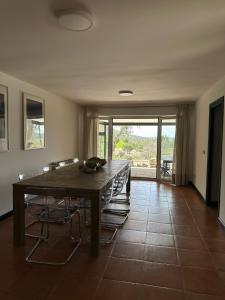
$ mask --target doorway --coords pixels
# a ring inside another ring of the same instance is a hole
[[[208,149],[208,154],[207,177],[206,202],[209,206],[219,206],[220,200],[221,181],[222,163],[222,158],[223,136],[223,129],[224,107],[224,96],[211,104],[209,108],[209,126]]]
[[[131,164],[131,176],[134,178],[143,178],[156,179],[157,175],[157,149],[158,127],[158,119],[113,119],[113,131],[112,154],[112,159],[119,160],[129,160]]]
[[[159,134],[160,136],[159,141],[159,145],[160,149],[159,152],[160,163],[159,161],[160,169],[160,173],[158,177],[159,178],[164,181],[172,181],[173,171],[174,156],[175,148],[176,125],[176,119],[174,118],[160,118],[159,121]]]
[[[134,178],[157,179],[161,180],[172,181],[172,173],[174,156],[175,144],[176,122],[176,118],[172,117],[132,118],[101,118],[99,124],[98,156],[105,159],[128,160],[131,162],[131,176]]]

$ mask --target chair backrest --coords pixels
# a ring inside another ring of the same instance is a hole
[[[113,190],[114,180],[113,180],[109,182],[105,187],[102,194],[102,200],[104,203],[105,204],[111,203],[109,202],[111,201],[113,194]]]
[[[122,191],[125,184],[127,183],[129,175],[129,166],[126,168],[117,175],[114,182],[113,191],[113,195],[114,197],[119,195]]]
[[[21,181],[34,177],[38,176],[44,173],[44,168],[43,168],[39,170],[34,170],[26,172],[27,173],[22,173],[18,174],[18,180]],[[33,194],[26,193],[25,195],[24,193],[24,198],[26,202],[33,198],[34,196],[35,195],[36,197],[36,194]]]

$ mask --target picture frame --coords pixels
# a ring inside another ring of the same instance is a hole
[[[24,130],[24,150],[28,150],[41,149],[45,148],[46,144],[45,137],[45,103],[44,99],[38,97],[30,94],[28,93],[23,93],[23,108]]]
[[[3,85],[0,85],[0,152],[7,152],[9,149],[8,127],[8,87]]]

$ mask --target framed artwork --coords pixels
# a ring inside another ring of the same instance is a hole
[[[8,89],[6,86],[0,85],[0,152],[4,152],[9,150],[8,133]]]
[[[23,100],[24,122],[24,149],[26,150],[37,149],[41,149],[45,147],[45,109],[44,100],[38,97],[31,95],[32,94],[23,93]]]

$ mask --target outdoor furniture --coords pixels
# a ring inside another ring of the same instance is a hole
[[[168,159],[164,159],[161,166],[160,170],[160,174],[164,176],[165,177],[171,176],[170,164],[174,163],[173,162],[172,160]]]
[[[78,164],[74,164],[55,170],[46,173],[15,184],[13,186],[13,196],[14,218],[14,246],[20,246],[24,245],[25,239],[24,235],[25,231],[25,223],[24,194],[28,193],[32,194],[32,187],[46,187],[56,189],[60,188],[64,189],[65,193],[64,195],[59,193],[58,197],[73,197],[90,199],[91,205],[91,254],[96,256],[99,252],[100,240],[100,222],[101,200],[102,191],[103,191],[106,185],[122,171],[127,168],[129,168],[129,161],[109,161],[106,165],[101,168],[98,172],[91,174],[84,173],[79,167]],[[130,193],[130,169],[126,186],[127,192]],[[57,197],[57,192],[53,195]],[[42,195],[41,190],[39,195]]]

